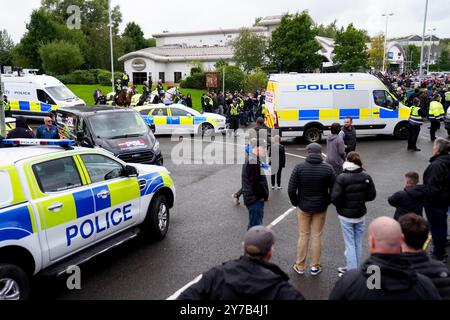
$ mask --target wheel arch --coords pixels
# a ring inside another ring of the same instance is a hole
[[[0,263],[7,263],[11,264],[16,265],[22,269],[30,276],[34,274],[36,266],[36,263],[33,256],[31,252],[23,247],[14,245],[6,246],[7,247],[0,248]]]
[[[162,187],[164,188],[159,189],[154,195],[151,202],[153,202],[158,196],[162,195],[166,197],[170,209],[173,208],[175,199],[175,197],[171,189],[167,187]],[[150,204],[151,206],[151,203]]]

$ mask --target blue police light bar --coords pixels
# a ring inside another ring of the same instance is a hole
[[[75,145],[75,140],[67,140],[45,139],[4,139],[2,141],[4,145],[21,146],[56,146],[67,147]]]

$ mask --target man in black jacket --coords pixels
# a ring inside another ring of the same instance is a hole
[[[406,214],[413,213],[422,216],[425,198],[425,190],[423,185],[418,185],[419,181],[419,177],[418,173],[414,172],[408,172],[405,176],[405,189],[396,193],[387,199],[390,205],[396,208],[394,219],[398,221],[401,216]]]
[[[441,300],[438,291],[430,279],[416,272],[406,260],[401,255],[401,247],[403,240],[402,230],[398,222],[389,217],[382,217],[375,220],[369,227],[368,234],[369,248],[371,256],[366,262],[360,270],[351,270],[345,273],[335,286],[330,295],[330,300]]]
[[[272,257],[275,240],[274,234],[270,229],[263,226],[256,226],[249,230],[246,235],[244,240],[243,247],[245,255],[239,259],[227,262],[220,266],[215,267],[203,274],[200,280],[180,294],[177,300],[261,300],[265,301],[270,300],[304,300],[302,294],[289,284],[289,277],[277,266],[269,262]]]
[[[433,240],[433,258],[440,261],[444,261],[446,257],[447,229],[447,214],[450,203],[450,141],[439,137],[434,143],[433,150],[433,156],[430,161],[431,163],[426,170],[423,178],[426,196],[425,201],[425,209],[428,221],[430,222],[431,232]]]
[[[353,118],[351,117],[346,117],[344,121],[344,127],[343,125],[342,130],[339,134],[344,141],[345,145],[345,153],[348,154],[351,152],[356,150],[356,139],[357,135],[355,127],[353,125]]]
[[[429,236],[429,223],[422,217],[412,213],[401,216],[399,221],[405,239],[402,246],[403,258],[409,262],[416,271],[430,278],[438,290],[440,295],[443,300],[450,300],[450,273],[447,267],[441,262],[430,259],[425,251],[424,248]]]
[[[251,152],[246,156],[246,160],[242,170],[242,192],[244,200],[244,203],[248,209],[249,213],[249,222],[247,230],[255,226],[263,224],[264,210],[264,202],[268,200],[269,192],[267,180],[265,175],[262,171],[260,157],[264,157],[267,152],[267,144],[265,140],[253,138],[250,141]]]
[[[312,238],[310,271],[313,276],[318,275],[322,270],[320,262],[322,247],[322,240],[323,230],[325,223],[326,212],[330,202],[330,194],[334,184],[335,178],[334,171],[330,165],[324,162],[322,155],[322,146],[316,143],[313,143],[307,146],[308,156],[305,162],[296,166],[291,176],[288,189],[289,198],[293,206],[298,207],[298,213],[299,237],[297,251],[297,260],[293,267],[298,274],[303,275],[306,268],[306,261],[309,242]]]

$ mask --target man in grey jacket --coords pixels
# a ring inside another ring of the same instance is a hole
[[[339,134],[341,131],[341,126],[338,122],[331,125],[331,133],[332,135],[328,137],[327,142],[327,158],[326,162],[332,166],[335,172],[336,176],[337,176],[343,172],[343,165],[345,161],[345,155],[346,157],[345,148],[345,144],[343,138]]]

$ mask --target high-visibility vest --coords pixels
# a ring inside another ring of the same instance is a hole
[[[233,116],[238,116],[239,114],[239,109],[240,109],[239,105],[235,104],[232,104],[230,110],[230,115]]]
[[[8,101],[4,101],[3,104],[4,106],[4,110],[5,112],[9,112],[11,108],[10,106],[10,102]]]
[[[445,100],[446,102],[450,102],[450,91],[449,91],[445,93]]]
[[[445,113],[444,108],[442,104],[436,101],[432,101],[430,104],[429,113],[429,118],[432,119],[438,120],[442,120]]]
[[[420,108],[416,106],[414,106],[411,108],[411,112],[410,116],[409,121],[411,124],[419,125],[423,125],[423,119],[420,115],[419,112]]]

